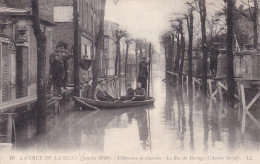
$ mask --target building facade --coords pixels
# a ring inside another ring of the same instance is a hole
[[[0,35],[0,80],[0,106],[11,102],[21,98],[36,98],[37,64],[37,47],[33,29],[30,11],[25,9],[20,9],[5,7],[0,7],[0,24],[1,28]],[[46,59],[48,60],[50,55],[52,51],[52,41],[53,23],[44,19],[41,19],[41,24],[46,36],[47,51],[46,52]],[[48,72],[49,68],[49,64],[47,63],[46,67]]]

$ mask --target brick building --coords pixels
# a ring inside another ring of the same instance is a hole
[[[81,49],[78,51],[81,55],[81,60],[84,57],[92,61],[95,57],[96,50],[95,43],[96,37],[99,30],[100,19],[102,15],[101,13],[104,8],[104,0],[78,0],[79,28],[79,44],[81,45]],[[74,42],[74,36],[73,13],[73,0],[48,0],[41,3],[44,8],[48,8],[50,10],[46,13],[44,13],[44,17],[53,21],[57,25],[54,27],[53,42],[53,46],[55,47],[59,41],[65,41],[69,46],[72,53],[72,49]],[[80,67],[80,81],[84,82],[94,75],[92,75],[92,67],[86,71]],[[69,77],[69,83],[73,83],[73,58],[70,62]],[[100,74],[104,74],[104,68],[102,67],[104,58],[103,53],[101,53],[100,68]]]
[[[0,65],[0,100],[1,106],[7,103],[13,102],[17,99],[30,97],[31,98],[36,99],[37,60],[37,52],[36,41],[32,27],[32,23],[31,18],[30,11],[26,9],[20,9],[5,7],[0,7],[0,24],[1,28],[0,35]],[[45,31],[47,42],[47,46],[46,57],[48,61],[49,56],[52,51],[52,32],[54,24],[51,22],[41,18],[42,27]],[[49,70],[49,64],[47,64],[47,70]]]

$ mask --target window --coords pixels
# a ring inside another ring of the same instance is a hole
[[[54,22],[73,22],[73,7],[71,6],[58,6],[54,7]]]

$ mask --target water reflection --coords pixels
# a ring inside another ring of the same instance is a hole
[[[168,82],[163,82],[164,76],[162,72],[155,72],[153,77],[152,88],[152,96],[156,99],[154,107],[148,106],[134,108],[93,111],[74,111],[70,107],[58,114],[48,114],[45,121],[45,132],[41,133],[37,135],[37,118],[31,117],[20,123],[17,128],[17,149],[22,150],[61,150],[78,151],[82,150],[98,152],[127,153],[127,154],[148,152],[159,153],[204,153],[231,153],[249,151],[259,151],[259,130],[249,118],[245,118],[245,130],[242,134],[241,127],[241,118],[236,110],[227,109],[225,103],[218,102],[214,100],[206,100],[187,97],[186,89],[182,91],[182,87]],[[131,82],[135,88],[135,79],[134,74],[127,76],[127,80],[121,83]],[[121,84],[122,89],[125,84]]]
[[[193,96],[192,92],[190,97],[189,95],[189,120],[190,136],[190,152],[193,153],[194,153],[194,137],[193,122],[193,98],[192,94]]]
[[[23,129],[23,133],[18,133],[18,148],[25,150],[33,147],[37,149],[57,149],[62,150],[85,149],[91,151],[104,151],[105,133],[107,129],[112,128],[107,125],[111,125],[113,122],[113,128],[117,128],[121,126],[124,121],[120,119],[125,115],[129,116],[127,119],[128,123],[131,124],[133,119],[137,121],[138,128],[140,141],[142,144],[143,151],[149,148],[149,133],[148,122],[147,117],[148,119],[147,111],[144,109],[122,109],[118,110],[103,110],[96,112],[90,112],[88,111],[84,112],[80,111],[63,113],[61,120],[54,116],[53,121],[47,122],[47,127],[48,131],[43,135],[35,135],[29,134],[35,132],[34,128],[38,131],[37,126],[33,127],[35,121],[26,123],[23,127],[18,127]]]
[[[186,125],[185,108],[183,98],[183,92],[182,87],[178,87],[178,89],[176,91],[176,95],[178,110],[178,123],[179,135],[178,135],[181,141],[181,150],[184,150],[184,137],[186,129]]]

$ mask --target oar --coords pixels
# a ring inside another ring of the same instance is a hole
[[[75,101],[77,101],[86,106],[95,110],[100,110],[100,109],[89,104],[84,101],[79,99],[78,97],[74,96],[73,99]]]

